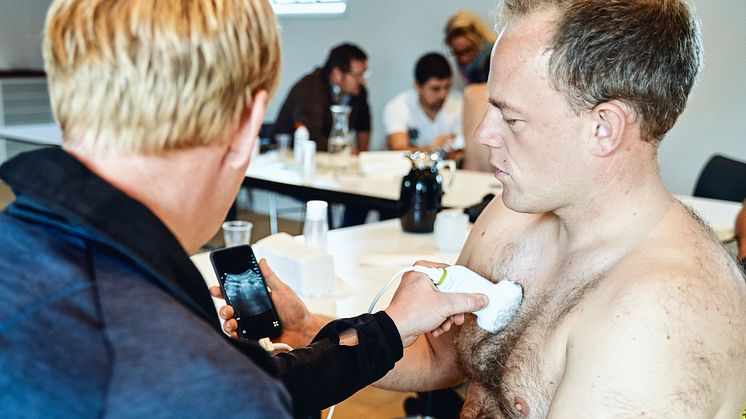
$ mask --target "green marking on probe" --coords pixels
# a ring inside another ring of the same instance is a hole
[[[436,286],[440,286],[444,281],[447,275],[447,273],[446,269],[443,269],[443,272],[439,280],[435,284]]]

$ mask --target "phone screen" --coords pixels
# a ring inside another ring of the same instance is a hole
[[[254,253],[248,245],[242,245],[214,251],[210,256],[214,268],[226,300],[234,309],[234,316],[238,324],[238,336],[249,339],[257,339],[265,337],[273,338],[281,334],[282,328],[269,294]]]

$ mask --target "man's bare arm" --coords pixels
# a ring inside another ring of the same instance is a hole
[[[405,348],[404,356],[389,373],[373,385],[385,389],[401,391],[424,391],[449,387],[457,384],[463,380],[463,376],[457,368],[455,349],[453,345],[453,339],[455,334],[452,330],[436,338],[429,334],[421,336],[412,346]]]
[[[357,132],[357,142],[358,152],[367,151],[369,146],[370,135],[370,131],[359,131],[361,132]]]
[[[388,146],[389,150],[403,150],[414,151],[414,148],[409,146],[409,135],[405,132],[395,132],[387,135],[386,139]]]

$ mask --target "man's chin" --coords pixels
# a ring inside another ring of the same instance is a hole
[[[444,102],[439,102],[441,103],[429,106],[428,105],[429,110],[433,112],[438,112],[442,109]]]

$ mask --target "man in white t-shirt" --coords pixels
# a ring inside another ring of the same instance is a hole
[[[384,109],[384,121],[387,143],[390,150],[432,151],[438,149],[463,149],[462,122],[462,111],[463,105],[461,96],[451,92],[452,78],[452,71],[446,58],[439,53],[430,53],[421,57],[416,64],[414,88],[401,93],[388,102]]]

